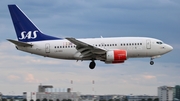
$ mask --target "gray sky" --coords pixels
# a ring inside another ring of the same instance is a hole
[[[64,89],[65,88],[72,87],[74,91],[78,91],[84,94],[129,94],[140,95],[144,94],[157,95],[157,87],[165,85],[172,86],[180,84],[180,53],[179,55],[180,47],[180,4],[180,0],[104,0],[73,0],[69,1],[65,0],[56,0],[52,1],[44,0],[32,0],[28,1],[20,0],[0,0],[0,72],[0,91],[4,94],[20,94],[25,91],[30,92],[37,91],[37,87],[40,83],[45,84],[51,84],[56,88]],[[155,64],[152,66],[149,65],[150,58],[138,59],[129,59],[123,64],[110,64],[108,65],[98,61],[95,70],[89,70],[89,61],[80,62],[63,60],[58,59],[46,58],[27,53],[21,52],[16,50],[13,44],[5,40],[8,39],[16,39],[15,33],[7,6],[9,4],[17,4],[40,29],[45,33],[49,35],[61,37],[63,38],[69,36],[77,38],[100,37],[100,36],[107,37],[139,36],[151,37],[159,39],[173,46],[174,50],[160,58],[154,60]],[[73,84],[69,84],[71,80],[73,80]],[[94,79],[95,84],[91,84]],[[94,87],[95,92],[91,91]]]

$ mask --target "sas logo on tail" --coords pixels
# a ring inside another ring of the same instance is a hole
[[[21,32],[21,37],[19,37],[20,40],[27,39],[35,39],[37,36],[37,32],[39,31],[35,30],[37,31],[32,31],[34,32],[30,31],[26,32],[26,31]]]

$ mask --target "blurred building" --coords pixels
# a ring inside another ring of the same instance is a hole
[[[62,92],[59,92],[61,91],[55,88],[52,87],[54,86],[48,86],[50,85],[46,86],[40,85],[38,88],[38,92],[36,94],[36,99],[40,99],[42,101],[44,99],[56,101],[57,100],[61,101],[64,100],[79,101],[80,99],[80,93],[76,92],[71,92],[71,90],[69,87],[66,91]]]
[[[173,101],[173,97],[174,87],[166,86],[160,86],[162,87],[158,87],[158,95],[159,101]]]
[[[23,101],[23,99],[25,99],[23,96],[19,95],[2,95],[1,98],[2,100],[5,99],[8,101],[11,101],[9,100],[14,101]]]
[[[127,96],[127,100],[130,101],[155,101],[153,100],[158,99],[158,96],[154,96],[144,95],[132,95],[134,96],[130,95],[132,96]]]
[[[2,99],[2,93],[0,91],[0,99]]]
[[[97,97],[93,95],[81,95],[81,101],[97,101]]]
[[[81,95],[81,101],[116,101],[114,100],[118,101],[116,100],[121,101],[125,98],[127,97],[124,95]]]
[[[180,101],[180,85],[176,85],[174,88],[174,100],[179,101]]]
[[[53,88],[53,86],[51,85],[39,85],[38,88],[38,92],[46,92],[44,91],[48,88]]]

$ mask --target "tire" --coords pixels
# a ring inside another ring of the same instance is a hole
[[[150,65],[153,65],[154,63],[154,61],[150,61]]]
[[[96,65],[96,63],[94,62],[90,62],[89,67],[90,69],[94,69]]]

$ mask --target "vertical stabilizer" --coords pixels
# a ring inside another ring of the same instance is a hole
[[[37,41],[48,40],[52,40],[61,39],[59,38],[55,38],[57,37],[50,36],[43,34],[29,18],[22,12],[18,6],[14,5],[8,5],[9,10],[12,20],[16,33],[18,40],[24,42]]]

